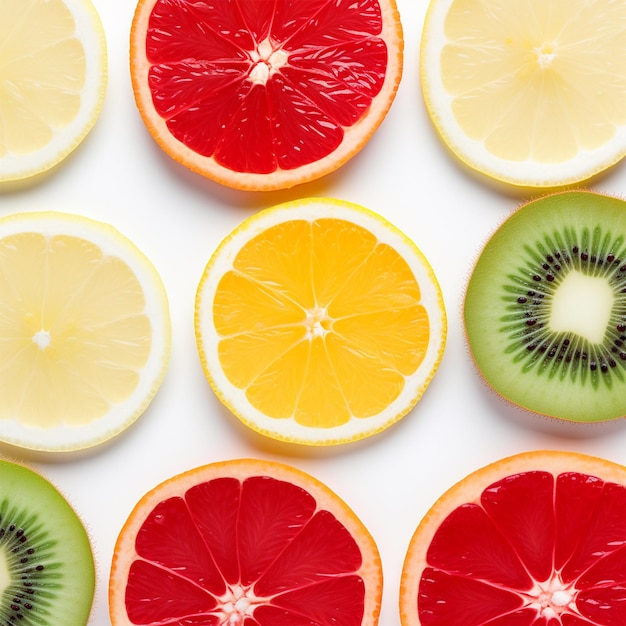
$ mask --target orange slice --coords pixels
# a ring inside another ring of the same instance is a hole
[[[131,74],[136,103],[148,130],[166,153],[185,166],[225,185],[248,190],[265,190],[285,188],[320,177],[338,168],[358,152],[380,125],[392,104],[402,73],[403,36],[395,0],[328,0],[200,3],[189,0],[139,0],[131,30]]]
[[[206,376],[221,401],[249,427],[272,438],[306,444],[327,445],[357,440],[383,430],[410,411],[427,388],[440,363],[446,339],[447,322],[441,291],[431,266],[414,243],[382,217],[357,205],[328,198],[299,200],[262,211],[243,222],[220,245],[207,264],[197,291],[195,324],[199,353]]]
[[[139,501],[121,530],[115,546],[109,585],[109,605],[112,626],[158,626],[166,624],[273,626],[280,624],[337,624],[343,626],[375,626],[378,622],[382,589],[381,561],[373,539],[352,510],[330,489],[312,477],[292,467],[273,462],[244,459],[211,464],[182,473],[160,484]]]
[[[467,476],[442,496],[421,521],[410,542],[403,569],[400,600],[401,626],[446,626],[461,624],[465,626],[615,626],[626,623],[626,467],[606,460],[577,453],[553,451],[538,451],[516,455],[496,462]]]

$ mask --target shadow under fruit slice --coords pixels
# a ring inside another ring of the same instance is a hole
[[[247,426],[269,437],[300,444],[331,445],[353,441],[376,434],[405,416],[421,398],[439,367],[446,340],[447,320],[441,291],[432,268],[414,242],[380,216],[360,206],[329,198],[312,198],[290,202],[262,211],[244,221],[219,245],[206,266],[197,290],[195,324],[198,348],[205,374],[220,400]]]
[[[400,600],[401,626],[619,626],[626,623],[626,467],[605,460],[576,453],[552,451],[538,451],[521,454],[500,460],[467,476],[441,496],[421,521],[410,542],[403,567]]]
[[[0,623],[8,625],[19,624],[26,626],[58,626],[62,625],[83,626],[88,623],[95,589],[95,570],[90,542],[82,523],[61,493],[43,477],[26,467],[0,460],[0,619]]]
[[[394,0],[342,0],[203,2],[188,0],[139,0],[131,29],[130,67],[136,103],[149,132],[168,155],[190,169],[226,185],[249,190],[267,190],[285,188],[317,178],[337,169],[364,146],[388,113],[402,74],[403,32]]]
[[[604,421],[626,415],[626,201],[592,192],[574,191],[554,194],[529,202],[513,213],[490,238],[479,257],[469,281],[464,304],[464,318],[468,342],[476,365],[487,382],[496,392],[514,404],[540,414],[580,422]]]
[[[340,624],[344,626],[375,626],[378,621],[382,589],[381,561],[373,539],[352,511],[330,489],[304,472],[275,462],[243,459],[201,466],[167,480],[145,495],[132,511],[116,542],[111,570],[109,596],[112,626],[156,626],[162,624],[196,624],[206,626],[272,626],[298,624]]]
[[[0,441],[24,448],[54,452],[84,449],[108,440],[132,424],[150,403],[164,377],[170,355],[170,319],[166,293],[156,269],[134,244],[109,225],[77,215],[54,212],[9,214],[0,220]]]

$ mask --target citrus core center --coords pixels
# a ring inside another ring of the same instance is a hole
[[[312,339],[318,336],[323,337],[331,330],[333,319],[329,317],[325,308],[323,307],[316,307],[308,311],[304,322],[307,332],[307,338]]]
[[[220,626],[243,626],[247,617],[252,616],[255,607],[268,602],[263,598],[256,597],[251,590],[245,588],[239,585],[235,585],[225,595],[220,598],[220,605],[217,612]]]
[[[609,322],[614,300],[613,292],[607,281],[603,278],[587,276],[578,271],[574,270],[569,272],[554,293],[549,324],[550,329],[555,332],[571,332],[585,338],[592,343],[599,343],[603,341],[606,329]]]
[[[536,609],[539,615],[549,621],[565,612],[574,600],[574,595],[570,589],[562,582],[558,576],[554,576],[548,583],[536,584],[535,590],[529,594],[527,605]]]
[[[258,44],[256,49],[249,52],[250,57],[253,62],[253,66],[248,78],[254,84],[265,85],[270,77],[286,64],[288,60],[288,55],[283,49],[277,48],[276,50],[268,37]]]
[[[43,350],[49,346],[51,342],[51,337],[49,332],[43,329],[41,329],[33,335],[32,341],[39,347],[39,349]]]

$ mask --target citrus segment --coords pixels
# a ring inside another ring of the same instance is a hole
[[[615,626],[626,621],[626,580],[624,567],[626,551],[626,467],[601,459],[575,453],[549,451],[520,454],[494,463],[466,477],[442,496],[422,520],[411,539],[403,568],[400,603],[403,626],[447,626],[451,624],[485,625]]]
[[[109,226],[83,217],[48,212],[16,214],[0,219],[0,287],[3,297],[0,309],[0,440],[27,448],[51,450],[84,448],[109,438],[133,422],[150,402],[164,376],[170,350],[170,330],[167,300],[161,280],[153,266],[133,244]]]
[[[0,134],[0,182],[26,178],[51,168],[68,155],[84,138],[95,123],[102,107],[107,79],[107,54],[104,32],[98,15],[89,0],[0,0]]]
[[[312,444],[330,444],[358,439],[380,431],[407,413],[422,395],[439,365],[446,338],[446,318],[441,292],[431,267],[412,241],[379,216],[359,206],[331,199],[305,199],[268,209],[246,220],[223,241],[207,264],[197,291],[195,320],[198,348],[205,373],[220,399],[248,426],[266,435],[283,440]]]
[[[622,43],[625,33],[626,5],[605,0],[563,2],[559,0],[508,1],[498,0],[432,0],[426,16],[422,37],[421,77],[425,101],[434,124],[444,141],[458,157],[472,168],[500,180],[517,185],[536,187],[554,187],[583,181],[614,164],[626,154],[626,55]]]
[[[358,518],[330,489],[307,474],[278,463],[245,459],[205,465],[171,478],[144,496],[132,511],[117,540],[111,570],[109,593],[112,626],[133,625],[149,626],[168,623],[218,625],[275,626],[279,624],[341,624],[345,626],[375,625],[378,621],[382,587],[381,564],[376,545]]]
[[[321,0],[298,3],[279,1],[200,4],[186,0],[139,0],[131,31],[131,72],[137,106],[151,134],[170,156],[193,170],[229,186],[247,189],[280,189],[311,180],[338,168],[361,148],[383,120],[395,96],[402,69],[402,30],[394,0],[361,0],[357,2]]]

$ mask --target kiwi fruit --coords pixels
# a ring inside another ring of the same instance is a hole
[[[29,468],[9,461],[0,461],[0,625],[7,626],[18,624],[25,626],[84,626],[88,622],[94,597],[95,583],[95,567],[90,541],[83,525],[65,498],[50,482]]]
[[[466,289],[463,310],[465,330],[471,354],[478,369],[490,387],[507,400],[534,413],[577,422],[605,421],[626,415],[626,201],[591,191],[560,191],[532,200],[522,205],[505,220],[486,243],[475,264]]]

